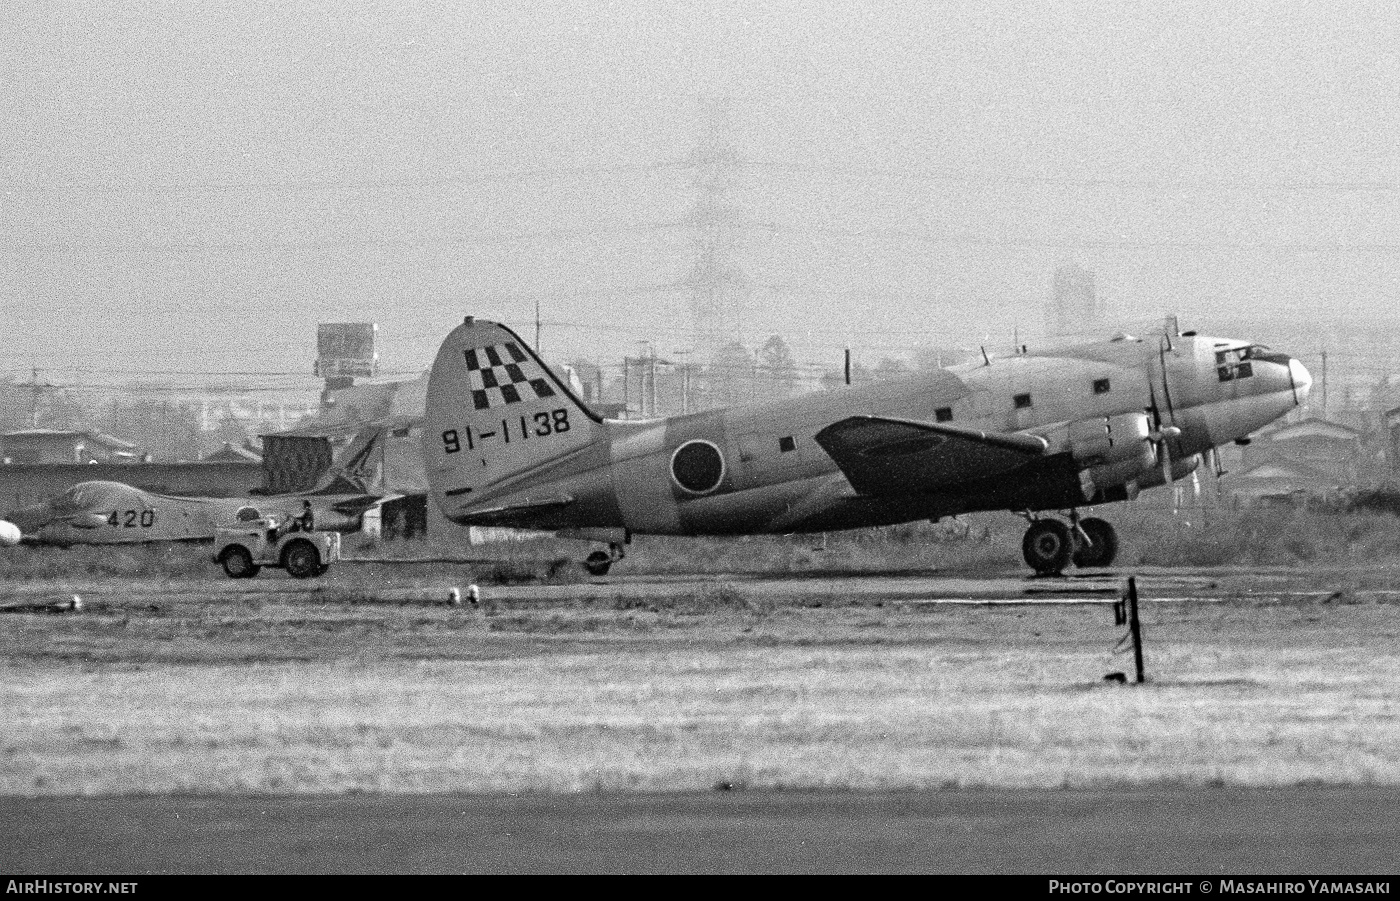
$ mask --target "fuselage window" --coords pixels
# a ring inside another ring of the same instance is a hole
[[[1015,409],[1023,409],[1032,407],[1032,398],[1030,393],[1016,394],[1013,399]]]
[[[951,421],[953,417],[953,412],[951,407],[942,407],[935,410],[936,421],[941,422]]]
[[[1104,378],[1093,381],[1093,393],[1096,395],[1108,394],[1111,390],[1111,386],[1110,379]]]
[[[779,439],[779,451],[784,453],[794,451],[795,449],[795,439],[791,436],[784,436]]]
[[[1251,377],[1253,373],[1250,358],[1250,347],[1221,351],[1216,352],[1216,365],[1219,381],[1224,382]]]

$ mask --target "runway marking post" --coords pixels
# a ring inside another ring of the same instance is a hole
[[[1135,577],[1130,576],[1124,584],[1119,599],[1114,605],[1115,626],[1129,625],[1129,631],[1114,648],[1115,653],[1123,649],[1125,643],[1130,640],[1133,648],[1137,683],[1145,683],[1145,676],[1138,599]],[[1121,682],[1126,681],[1124,674],[1115,672],[1105,676],[1105,680]]]

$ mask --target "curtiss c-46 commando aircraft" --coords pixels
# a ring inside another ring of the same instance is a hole
[[[301,493],[238,498],[189,497],[158,494],[116,481],[89,481],[76,484],[51,501],[11,513],[9,522],[0,519],[0,543],[4,543],[7,524],[15,528],[15,541],[45,545],[110,544],[213,540],[216,528],[230,527],[269,517],[281,523],[303,514],[303,502],[310,503],[315,530],[353,532],[360,530],[365,512],[393,497],[367,491],[363,477],[371,451],[384,431],[380,428],[363,429],[341,455],[342,462],[325,474],[314,489]]]
[[[467,317],[443,342],[430,374],[424,435],[426,473],[436,504],[457,525],[538,529],[609,544],[585,564],[596,576],[607,572],[633,534],[730,535],[813,532],[887,525],[978,511],[1008,510],[1031,520],[1023,542],[1024,559],[1038,573],[1059,573],[1072,562],[1087,567],[1111,565],[1117,538],[1108,521],[1079,515],[1079,508],[1134,498],[1141,489],[1165,484],[1191,473],[1216,446],[1243,438],[1303,403],[1312,381],[1298,360],[1246,341],[1185,334],[1117,339],[1047,352],[1023,353],[885,382],[747,406],[644,421],[604,420],[591,411],[512,330],[497,323]]]

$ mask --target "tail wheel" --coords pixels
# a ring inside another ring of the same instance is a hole
[[[1068,525],[1056,519],[1041,519],[1034,522],[1027,531],[1023,540],[1023,556],[1028,565],[1040,575],[1060,574],[1070,564],[1074,549],[1073,536]]]
[[[316,548],[307,541],[296,541],[283,552],[283,566],[292,577],[302,579],[321,575],[321,562]]]
[[[593,576],[604,576],[609,572],[613,559],[609,553],[604,551],[595,551],[588,556],[583,564],[586,570]]]
[[[230,546],[223,551],[220,557],[221,566],[228,577],[236,579],[255,577],[261,569],[254,563],[251,553],[245,546],[235,544]]]
[[[1083,568],[1097,568],[1110,566],[1114,561],[1118,548],[1118,541],[1114,527],[1106,521],[1098,518],[1085,518],[1079,524],[1091,543],[1076,550],[1073,556],[1074,565]]]

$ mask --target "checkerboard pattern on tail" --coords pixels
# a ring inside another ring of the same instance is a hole
[[[468,349],[464,351],[474,409],[480,410],[540,398],[552,397],[556,393],[537,364],[527,356],[515,342],[505,342],[500,344]]]

